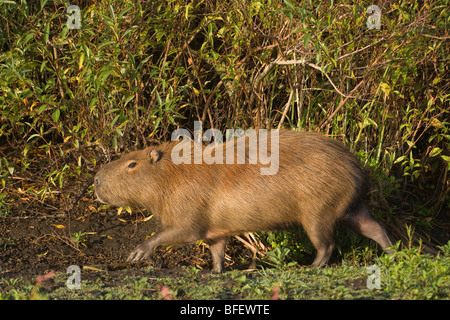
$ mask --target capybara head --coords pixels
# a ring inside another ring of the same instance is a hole
[[[102,202],[117,206],[131,206],[144,207],[151,196],[152,188],[157,185],[159,176],[157,173],[159,169],[161,159],[165,156],[164,151],[150,147],[143,150],[131,152],[117,160],[105,165],[95,176],[94,181],[95,191],[98,199]]]

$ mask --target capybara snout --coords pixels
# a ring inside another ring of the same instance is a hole
[[[334,248],[333,231],[336,223],[341,222],[353,230],[379,243],[384,250],[391,245],[382,226],[372,217],[362,200],[366,187],[367,180],[356,157],[350,153],[342,143],[316,133],[281,131],[277,137],[277,173],[269,175],[261,174],[261,168],[268,165],[259,161],[254,162],[248,161],[251,148],[246,147],[246,161],[238,163],[236,154],[234,163],[211,163],[206,157],[200,162],[180,163],[172,159],[174,147],[183,142],[171,142],[128,153],[118,160],[105,165],[94,178],[95,191],[100,201],[118,206],[132,206],[146,208],[161,220],[162,230],[134,249],[128,257],[128,261],[137,261],[149,257],[158,245],[184,244],[205,238],[209,243],[212,255],[214,271],[221,272],[223,268],[226,237],[244,232],[277,230],[294,226],[302,226],[317,250],[317,256],[313,263],[314,267],[326,264]],[[241,142],[244,137],[221,144],[224,160],[228,151],[237,150],[233,144]],[[268,135],[264,142],[269,149],[276,142]]]

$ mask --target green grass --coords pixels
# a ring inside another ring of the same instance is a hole
[[[151,268],[139,270],[124,270],[117,272],[81,271],[81,290],[69,290],[65,285],[69,275],[64,273],[56,273],[52,280],[38,284],[32,281],[21,278],[5,279],[0,280],[0,299],[62,299],[101,300],[118,299],[141,299],[158,300],[162,299],[235,300],[266,300],[276,296],[280,299],[378,299],[450,299],[450,242],[441,248],[441,252],[436,256],[422,254],[420,246],[398,250],[392,255],[383,255],[375,260],[373,264],[379,268],[380,289],[369,289],[367,283],[373,283],[375,273],[368,272],[368,266],[355,266],[343,261],[340,266],[330,266],[318,269],[288,266],[275,268],[264,268],[254,271],[244,271],[232,270],[219,275],[193,268],[185,268],[179,272],[160,277],[155,277],[156,271]]]

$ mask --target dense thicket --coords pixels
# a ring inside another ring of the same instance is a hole
[[[193,121],[202,120],[204,128],[284,128],[321,131],[347,143],[372,173],[371,206],[400,238],[405,224],[411,224],[423,230],[437,243],[448,237],[449,203],[449,67],[448,0],[377,2],[381,12],[380,29],[368,27],[374,14],[366,12],[371,2],[335,1],[182,1],[124,0],[70,1],[81,9],[81,29],[70,29],[67,22],[76,17],[66,13],[69,1],[0,1],[0,215],[32,214],[39,207],[49,214],[75,209],[73,202],[102,162],[112,154],[169,138],[172,130],[181,127],[193,130]]]

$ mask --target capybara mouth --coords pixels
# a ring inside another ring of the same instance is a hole
[[[96,195],[96,201],[97,201],[103,204],[108,204],[105,200],[101,199],[97,193],[95,193]]]

